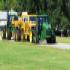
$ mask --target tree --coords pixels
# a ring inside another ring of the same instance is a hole
[[[50,19],[50,23],[51,23],[53,28],[56,29],[60,29],[60,27],[65,28],[67,28],[68,25],[70,25],[69,21],[70,23],[70,0],[0,0],[0,10],[10,10],[11,8],[17,11],[25,11],[37,14],[47,14],[48,15]]]

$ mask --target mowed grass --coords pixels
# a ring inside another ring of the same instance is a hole
[[[49,47],[44,46],[40,46],[33,44],[32,44],[25,42],[21,42],[7,41],[0,41],[0,70],[70,70],[70,50],[65,50],[52,48],[48,46]]]
[[[56,37],[57,43],[66,43],[70,44],[70,37]]]

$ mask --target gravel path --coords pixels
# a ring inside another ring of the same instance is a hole
[[[46,41],[42,41],[44,42],[41,42],[39,46],[44,46],[49,47],[49,46],[54,48],[65,49],[70,49],[70,43],[62,43],[50,44],[46,44]]]
[[[57,43],[57,44],[50,45],[46,45],[54,48],[66,49],[70,49],[70,44],[61,43]]]
[[[42,44],[38,46],[43,46],[49,47],[49,46],[54,48],[65,49],[70,49],[70,44],[64,43],[58,43],[54,44],[44,44],[42,45]]]
[[[44,41],[38,46],[43,46],[50,47],[48,46],[55,48],[66,49],[70,49],[70,44],[62,43],[50,44],[52,45],[48,44],[50,45],[46,44],[46,42]],[[0,35],[0,40],[2,40],[2,37]]]

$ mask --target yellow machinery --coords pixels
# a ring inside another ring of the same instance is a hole
[[[9,14],[8,15],[8,21],[6,22],[8,22],[6,26],[4,27],[3,32],[3,39],[8,39],[9,40],[14,39],[18,41],[22,40],[26,41],[25,40],[35,43],[39,43],[41,41],[46,40],[47,43],[55,43],[56,41],[56,37],[54,31],[51,26],[51,24],[49,24],[48,17],[48,15],[35,15],[31,14],[33,15],[28,15],[27,12],[22,12],[22,15],[20,17],[17,15],[20,15],[15,13]]]
[[[20,39],[24,40],[27,40],[31,42],[32,42],[32,28],[35,27],[36,27],[36,23],[37,23],[35,19],[36,19],[36,15],[22,15],[21,17],[17,19],[13,19],[12,22],[12,26],[16,27],[15,28],[15,32],[12,34],[15,34],[15,39],[18,40],[22,40]]]
[[[31,17],[34,17],[35,19],[36,15],[26,15],[24,16],[23,14],[22,19],[25,21],[21,21],[24,23],[22,24],[23,34],[21,34],[25,36],[23,36],[25,40],[30,40],[28,41],[32,42],[32,28],[35,27],[36,27],[36,21],[34,19],[32,22]]]

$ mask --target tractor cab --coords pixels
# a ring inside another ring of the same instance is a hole
[[[55,43],[55,41],[56,41],[54,32],[51,26],[51,24],[49,24],[48,17],[48,15],[39,15],[38,18],[38,30],[39,40],[45,40],[46,38],[47,43]]]

